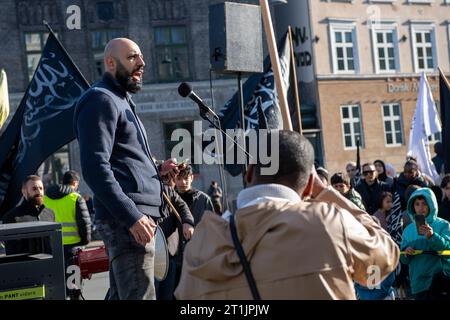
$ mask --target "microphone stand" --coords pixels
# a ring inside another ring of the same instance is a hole
[[[220,120],[217,114],[199,105],[200,115],[203,119],[209,122],[212,126],[218,130],[224,135],[228,138],[248,156],[251,158],[253,158],[245,149],[221,128]],[[229,211],[229,204],[227,194],[227,187],[225,179],[224,170],[224,163],[219,160],[219,173],[221,181],[223,188],[223,200],[225,200],[225,209]],[[216,150],[218,151],[223,149],[219,147],[218,139],[215,139],[216,145]],[[212,121],[208,116],[208,113],[213,119]],[[222,150],[222,156],[225,161],[225,158]],[[244,137],[244,144],[245,142],[245,133],[243,133]],[[217,156],[221,156],[220,155],[216,153]]]

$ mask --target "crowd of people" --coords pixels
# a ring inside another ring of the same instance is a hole
[[[346,172],[339,172],[332,175],[329,183],[345,197],[374,217],[378,222],[391,236],[399,246],[402,251],[401,262],[396,270],[382,282],[381,289],[371,290],[355,284],[356,291],[360,299],[390,299],[394,298],[405,299],[411,298],[418,299],[439,299],[446,296],[450,291],[450,282],[448,266],[450,254],[442,251],[450,249],[449,199],[450,193],[450,174],[443,175],[440,184],[436,185],[432,180],[421,173],[420,168],[415,159],[409,157],[404,164],[402,172],[397,176],[394,169],[390,164],[388,171],[383,160],[376,160],[372,163],[366,163],[361,166],[361,175],[357,175],[356,163],[350,162],[345,167]],[[438,158],[439,154],[433,159],[442,165]]]
[[[61,185],[49,188],[46,197],[40,177],[28,176],[22,186],[23,202],[3,217],[3,223],[30,221],[57,221],[63,224],[63,238],[67,263],[74,246],[84,245],[90,241],[92,224],[105,246],[109,261],[109,300],[190,299],[384,299],[438,299],[446,297],[450,262],[444,252],[450,249],[450,225],[446,219],[450,216],[450,175],[443,177],[440,188],[422,174],[415,159],[407,160],[399,177],[381,160],[363,163],[360,176],[355,163],[346,164],[344,172],[334,173],[330,178],[327,169],[314,165],[314,150],[309,141],[297,132],[277,130],[279,170],[275,175],[265,175],[262,163],[249,164],[245,173],[243,190],[238,193],[236,210],[223,212],[221,187],[214,180],[206,193],[193,187],[193,169],[191,165],[173,159],[158,161],[153,157],[145,129],[138,117],[131,94],[141,90],[145,61],[138,45],[125,37],[109,41],[104,50],[105,75],[84,94],[77,103],[74,119],[74,131],[80,147],[80,160],[83,177],[93,193],[94,200],[76,193],[81,176],[73,171],[67,172]],[[161,281],[155,279],[155,235],[157,226],[161,228],[166,238],[169,255],[168,275]],[[27,249],[7,242],[7,249],[16,252]],[[90,218],[89,207],[96,212],[93,224]]]

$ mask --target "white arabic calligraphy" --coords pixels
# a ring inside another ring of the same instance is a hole
[[[83,87],[79,84],[69,72],[67,68],[61,61],[57,60],[55,53],[49,52],[47,57],[42,57],[37,70],[30,85],[26,99],[26,109],[24,115],[24,120],[22,126],[19,147],[17,156],[15,160],[15,164],[20,163],[23,159],[33,141],[40,134],[42,123],[57,116],[62,112],[74,106],[78,99],[84,91]]]

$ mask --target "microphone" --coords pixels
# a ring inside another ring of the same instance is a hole
[[[192,100],[200,107],[201,111],[205,113],[209,113],[215,117],[217,117],[216,113],[205,104],[201,98],[197,96],[195,92],[192,90],[192,86],[189,84],[184,82],[179,85],[178,89],[178,93],[183,97],[188,97]]]

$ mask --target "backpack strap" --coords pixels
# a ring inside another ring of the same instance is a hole
[[[233,242],[241,263],[243,267],[245,275],[251,291],[254,300],[261,300],[256,284],[256,283],[251,270],[250,265],[246,257],[241,244],[238,238],[236,227],[235,223],[234,214],[231,214],[230,219],[230,229]]]

